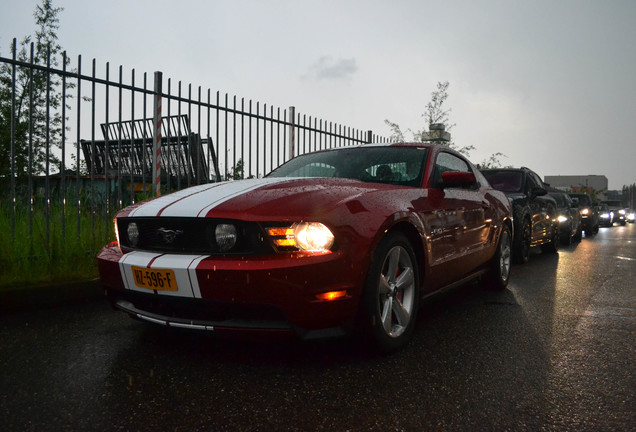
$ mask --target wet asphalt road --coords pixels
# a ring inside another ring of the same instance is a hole
[[[470,285],[426,302],[420,313],[414,341],[403,351],[388,357],[373,356],[347,339],[314,343],[220,340],[206,335],[171,331],[135,321],[109,307],[94,283],[71,287],[62,298],[40,294],[26,299],[11,293],[0,296],[0,431],[84,430],[221,431],[409,431],[524,430],[621,431],[636,430],[636,226],[603,228],[598,235],[552,255],[533,254],[528,264],[514,267],[509,290],[499,293]]]

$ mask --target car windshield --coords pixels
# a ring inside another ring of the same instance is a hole
[[[567,205],[566,199],[564,195],[558,194],[550,194],[555,200],[557,202],[557,206],[560,207],[566,207]]]
[[[344,148],[301,155],[293,159],[270,173],[267,177],[298,177],[302,178],[329,177],[346,178],[371,182],[418,187],[422,185],[423,172],[428,152],[428,148],[412,147],[384,146],[361,146]]]
[[[622,208],[622,202],[620,201],[603,201],[603,204],[607,205],[610,208]]]
[[[523,182],[523,176],[521,172],[517,171],[492,171],[484,170],[482,173],[493,188],[506,193],[515,193],[522,192]]]
[[[585,206],[589,207],[592,206],[592,202],[590,196],[586,194],[570,194],[570,197],[575,198],[578,200],[580,206],[585,207]]]

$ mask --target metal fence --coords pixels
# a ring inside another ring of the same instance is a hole
[[[9,159],[0,175],[3,211],[10,214],[12,240],[16,235],[16,217],[28,217],[29,223],[28,236],[33,236],[33,220],[42,220],[46,227],[46,243],[50,241],[51,229],[61,230],[62,237],[79,236],[83,225],[89,224],[99,243],[108,240],[111,221],[116,211],[126,205],[154,194],[153,184],[165,193],[202,183],[262,176],[294,156],[317,150],[370,142],[387,142],[389,138],[297,112],[293,106],[284,109],[168,79],[164,82],[161,72],[138,74],[133,68],[125,73],[122,67],[112,68],[109,62],[99,68],[94,58],[87,67],[79,55],[75,63],[64,53],[54,60],[49,52],[45,65],[35,61],[33,43],[29,60],[19,59],[17,43],[14,38],[11,58],[0,57],[5,95],[12,100],[3,106],[0,136],[3,152]],[[160,150],[161,172],[154,175],[156,147]],[[35,82],[44,83],[39,92]],[[91,215],[88,221],[83,217],[87,212]]]

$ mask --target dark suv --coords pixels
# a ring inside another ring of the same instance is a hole
[[[540,246],[544,252],[557,253],[559,244],[559,232],[557,204],[554,198],[548,195],[547,186],[536,173],[526,167],[518,168],[485,169],[481,171],[493,188],[506,193],[513,207],[514,225],[513,251],[516,263],[524,263],[528,261],[531,246]]]
[[[598,233],[599,227],[599,215],[597,207],[594,204],[590,196],[586,193],[569,193],[570,197],[578,204],[583,224],[583,229],[587,237]]]

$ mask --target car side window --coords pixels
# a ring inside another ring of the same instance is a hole
[[[530,172],[529,172],[527,176],[526,189],[526,194],[528,194],[529,195],[534,188],[543,188],[543,186],[537,176]]]
[[[538,187],[545,189],[545,185],[538,175],[534,174],[536,173],[531,173],[532,176],[534,180]]]
[[[452,154],[444,152],[440,152],[437,156],[433,172],[433,181],[432,183],[434,187],[439,187],[442,183],[442,173],[448,171],[469,172],[473,172],[469,165],[462,159]]]

